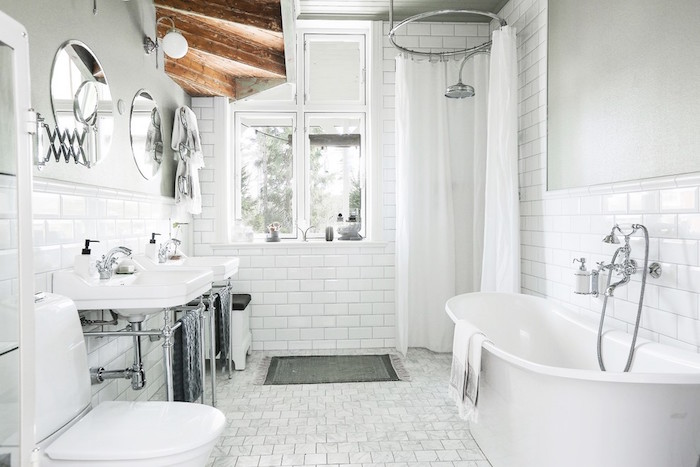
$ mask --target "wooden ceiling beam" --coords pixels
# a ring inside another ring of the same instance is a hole
[[[205,64],[208,68],[220,71],[221,73],[229,75],[232,79],[241,77],[252,78],[280,78],[278,74],[270,72],[266,70],[254,67],[216,55],[207,53],[196,49],[191,49],[187,56],[200,63]]]
[[[208,30],[215,30],[219,33],[235,37],[241,41],[250,44],[261,44],[266,47],[276,50],[283,54],[284,50],[284,36],[282,32],[275,32],[237,23],[222,21],[216,18],[185,13],[173,13],[173,11],[162,7],[156,7],[157,18],[164,17],[168,17],[176,21],[181,18],[184,21],[195,21],[200,24]]]
[[[177,60],[166,59],[165,64],[165,70],[171,77],[193,83],[199,87],[212,91],[209,95],[220,96],[235,97],[236,93],[235,77],[210,67],[196,60],[190,59],[189,55]]]
[[[198,83],[194,83],[185,79],[172,75],[171,74],[171,79],[179,86],[189,95],[192,97],[209,97],[214,95],[212,90],[202,86]]]
[[[250,67],[262,70],[270,74],[280,77],[286,77],[286,68],[284,54],[274,49],[260,45],[254,45],[237,37],[224,34],[197,21],[189,18],[178,17],[175,21],[175,25],[183,34],[187,40],[190,48],[216,56],[231,60]],[[164,36],[170,26],[163,24],[159,24],[159,36]]]
[[[156,7],[170,10],[176,13],[190,14],[213,18],[225,22],[237,23],[275,32],[282,32],[281,10],[279,1],[233,0],[209,0],[205,2],[201,1],[179,0],[154,0]]]

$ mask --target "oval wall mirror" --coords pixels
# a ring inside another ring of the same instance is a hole
[[[86,150],[87,156],[92,164],[98,163],[109,154],[114,128],[113,103],[107,79],[102,66],[96,56],[84,43],[71,39],[59,47],[53,62],[51,76],[51,99],[54,117],[60,132],[78,133],[89,132],[89,136],[85,139],[91,143]]]
[[[161,116],[155,100],[148,91],[143,89],[137,92],[132,102],[130,120],[130,130],[131,144],[133,156],[139,171],[144,178],[151,179],[158,171],[161,165],[163,150],[163,144],[161,128]]]

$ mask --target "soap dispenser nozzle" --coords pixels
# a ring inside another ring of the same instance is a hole
[[[85,244],[81,254],[86,255],[90,255],[91,253],[90,247],[90,243],[99,243],[99,240],[97,240],[85,239]]]
[[[584,257],[580,257],[582,258],[575,258],[573,259],[573,263],[579,262],[581,263],[579,269],[581,271],[586,271],[585,262],[586,264],[586,258]]]
[[[156,244],[156,241],[155,236],[160,235],[162,234],[153,232],[152,234],[151,232],[151,238],[149,242],[149,243],[154,244]]]

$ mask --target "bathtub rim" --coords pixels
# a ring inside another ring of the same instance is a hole
[[[548,376],[587,381],[595,381],[642,384],[700,385],[700,355],[696,358],[698,366],[698,373],[625,373],[618,371],[605,371],[567,368],[550,366],[529,361],[503,350],[490,341],[486,341],[483,345],[483,349],[513,365],[528,371]],[[456,303],[477,296],[491,296],[510,297],[546,305],[548,311],[552,311],[560,317],[578,326],[590,331],[591,321],[566,308],[552,300],[532,295],[512,293],[488,292],[473,292],[454,296],[445,302],[445,311],[455,324],[459,320],[452,309]],[[674,354],[698,355],[688,351],[638,337],[636,347],[637,351],[659,356],[667,360],[673,360]],[[628,346],[631,341],[631,335],[616,329],[603,331],[603,346],[607,340]],[[597,332],[597,326],[592,330]],[[595,352],[595,347],[590,350]]]

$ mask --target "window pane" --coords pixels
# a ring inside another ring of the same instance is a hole
[[[360,221],[363,199],[362,187],[364,175],[361,157],[362,120],[358,117],[309,117],[308,124],[310,179],[310,191],[311,225],[317,226],[316,232],[322,232],[324,227],[334,220],[339,212],[346,219],[354,213]]]
[[[281,233],[294,233],[293,144],[293,122],[290,117],[261,119],[251,118],[241,118],[239,129],[240,140],[239,151],[241,200],[240,198],[241,219],[257,233],[264,233],[268,225],[278,221],[281,225]]]
[[[330,36],[334,37],[307,35],[307,91],[307,103],[364,103],[363,62],[363,38],[356,36]]]

